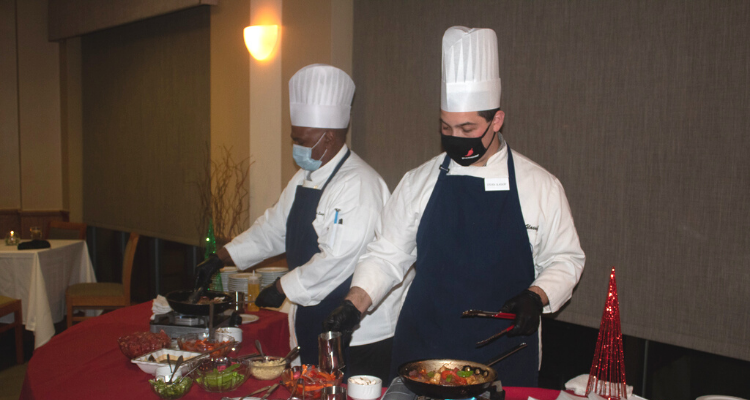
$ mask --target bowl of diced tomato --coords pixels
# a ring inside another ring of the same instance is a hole
[[[317,366],[304,364],[306,365],[296,366],[285,369],[281,376],[283,385],[291,392],[293,396],[303,400],[315,400],[321,398],[323,388],[329,386],[336,386],[341,384],[344,374],[337,370],[333,373],[328,373],[321,371]]]
[[[198,352],[204,354],[211,354],[211,357],[217,358],[227,356],[232,350],[238,350],[239,342],[234,341],[233,337],[228,334],[216,332],[214,339],[210,339],[208,333],[189,333],[178,337],[177,342],[180,349],[186,351]]]

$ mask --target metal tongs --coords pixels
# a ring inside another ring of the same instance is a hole
[[[482,317],[503,319],[507,319],[511,320],[515,319],[516,315],[512,313],[496,312],[492,312],[476,310],[468,310],[462,313],[462,317]],[[476,343],[476,347],[481,347],[489,343],[502,336],[513,329],[515,325],[510,325],[509,327],[494,335],[486,339],[480,341]]]

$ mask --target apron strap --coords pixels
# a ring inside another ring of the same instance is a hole
[[[449,167],[451,158],[446,154],[446,155],[443,162],[439,168],[441,172],[440,171],[439,179],[442,179],[450,171]]]
[[[334,177],[341,167],[346,160],[347,160],[351,153],[351,149],[347,149],[347,152],[340,162],[337,165],[331,174],[328,178],[321,190],[321,192],[323,192],[329,183],[332,178]]]

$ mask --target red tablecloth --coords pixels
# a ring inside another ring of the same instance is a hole
[[[158,396],[152,392],[148,380],[154,376],[145,373],[122,354],[117,343],[117,338],[138,331],[148,331],[151,312],[151,302],[121,309],[87,320],[64,331],[36,350],[28,365],[20,399],[53,399],[57,400],[98,398],[105,399],[122,399],[159,400]],[[289,334],[287,314],[271,311],[261,310],[255,313],[260,319],[256,322],[242,325],[243,333],[243,344],[240,354],[255,353],[253,343],[256,338],[261,341],[267,354],[284,356],[289,350]],[[258,381],[252,377],[236,391],[225,393],[209,393],[194,384],[184,399],[219,399],[224,395],[235,397],[246,394],[254,389],[269,385],[268,381]],[[288,392],[281,387],[271,398],[288,397]]]
[[[122,354],[117,344],[118,337],[138,331],[148,331],[151,312],[151,302],[113,311],[75,325],[36,350],[28,365],[20,399],[59,400],[69,399],[74,400],[96,398],[116,400],[124,399],[159,400],[158,396],[151,391],[148,381],[153,376],[143,372]],[[265,353],[284,356],[289,350],[289,332],[286,314],[272,311],[262,310],[254,314],[260,317],[260,321],[240,326],[243,330],[243,346],[239,354],[255,353],[253,342],[257,338],[262,342]],[[225,393],[207,393],[195,384],[183,399],[207,399],[218,400],[223,396],[238,397],[274,382],[257,380],[252,377],[237,390]],[[542,400],[555,400],[560,391],[544,389],[506,387],[506,400],[527,400],[529,396]],[[290,394],[285,388],[281,387],[269,397],[273,399],[286,399]]]

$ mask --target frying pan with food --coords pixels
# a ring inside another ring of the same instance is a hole
[[[205,316],[209,315],[209,304],[193,304],[188,301],[189,296],[192,294],[193,290],[181,290],[171,292],[165,296],[171,308],[176,312],[189,315],[196,315]],[[232,301],[233,296],[229,293],[225,292],[208,291],[203,295],[209,299],[224,297],[224,301],[218,301],[214,302],[214,313],[220,313],[235,306]]]
[[[522,343],[486,364],[464,360],[448,359],[430,359],[408,362],[401,365],[398,370],[399,375],[407,388],[419,396],[426,396],[439,399],[461,399],[478,396],[487,391],[489,387],[497,378],[495,370],[491,366],[520,350],[526,347],[526,343]],[[451,369],[455,368],[466,371],[472,371],[479,377],[480,383],[452,386],[427,383],[410,378],[410,372],[423,370],[430,371],[435,371],[444,366]]]

